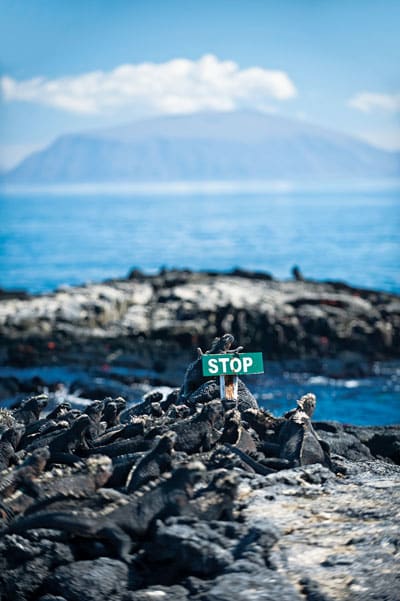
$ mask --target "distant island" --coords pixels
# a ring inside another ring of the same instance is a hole
[[[321,128],[304,121],[285,118],[277,115],[245,111],[222,113],[213,112],[155,118],[114,128],[60,136],[44,150],[32,153],[13,169],[0,176],[2,184],[21,185],[39,185],[97,183],[125,183],[195,181],[263,181],[267,180],[324,181],[340,178],[365,178],[372,179],[398,177],[400,170],[400,153],[381,150],[353,137]]]

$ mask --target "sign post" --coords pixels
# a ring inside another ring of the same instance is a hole
[[[231,400],[237,400],[238,396],[238,375],[231,376],[233,375],[219,375],[220,389],[220,395],[222,399]]]
[[[223,399],[236,401],[238,397],[238,375],[244,375],[264,373],[263,359],[261,351],[257,353],[242,353],[204,354],[202,357],[202,368],[204,376],[219,376],[221,398]]]

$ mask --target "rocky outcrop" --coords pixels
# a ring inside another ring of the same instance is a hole
[[[233,401],[209,400],[201,385],[196,393],[197,404],[170,394],[165,397],[156,390],[130,412],[120,398],[96,401],[82,413],[64,406],[41,419],[47,403],[43,395],[31,398],[1,417],[1,441],[13,441],[15,454],[11,460],[0,444],[5,467],[0,473],[0,601],[78,601],[82,600],[151,601],[158,598],[173,601],[274,601],[347,601],[398,600],[399,582],[398,507],[400,496],[399,426],[358,428],[333,422],[310,423],[316,397],[309,394],[299,400],[295,409],[279,419],[258,408],[255,399],[251,408],[245,406],[251,392],[240,392],[236,409],[229,408]],[[84,420],[85,426],[80,437],[75,436],[76,424]],[[112,425],[106,420],[112,408],[114,417]],[[292,439],[291,452],[286,453],[288,439]],[[317,445],[323,453],[314,453]]]
[[[112,362],[116,356],[130,355],[130,364],[137,362],[137,367],[163,367],[165,363],[198,345],[203,346],[216,335],[228,330],[250,350],[262,350],[269,359],[312,358],[317,362],[337,358],[349,364],[356,364],[363,360],[376,360],[398,357],[400,353],[400,297],[391,294],[354,288],[340,283],[320,283],[312,281],[276,281],[266,274],[254,273],[237,270],[229,274],[197,273],[186,271],[163,271],[157,275],[147,276],[135,270],[128,279],[59,290],[52,294],[28,298],[10,298],[0,301],[0,353],[4,362],[18,365]]]

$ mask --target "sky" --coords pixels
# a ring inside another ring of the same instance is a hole
[[[362,138],[377,146],[392,150],[400,148],[400,1],[394,0],[224,0],[0,0],[0,169],[10,168],[32,151],[45,147],[59,135],[110,126],[159,115],[215,110],[255,109],[304,120]]]

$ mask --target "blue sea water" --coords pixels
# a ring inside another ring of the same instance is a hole
[[[376,365],[371,375],[365,378],[346,378],[332,379],[307,373],[285,372],[278,363],[266,361],[264,374],[249,376],[243,378],[260,405],[276,416],[280,416],[296,406],[296,400],[310,391],[316,394],[318,400],[314,420],[332,420],[355,425],[387,425],[400,423],[400,366],[399,362],[383,365]],[[132,370],[113,368],[105,373],[101,368],[83,369],[78,367],[50,366],[23,368],[0,366],[0,377],[16,377],[25,384],[25,391],[30,378],[40,376],[50,389],[57,383],[58,389],[56,393],[50,393],[51,402],[49,408],[53,409],[53,404],[67,400],[74,406],[81,408],[91,401],[78,396],[72,390],[74,382],[87,383],[89,387],[94,384],[102,388],[111,386],[115,395],[121,395],[127,400],[129,405],[140,402],[145,394],[154,388],[146,380],[146,376],[157,375],[147,370],[134,373],[145,378],[141,384],[128,385],[110,377],[118,372],[132,375]],[[1,399],[0,405],[10,407],[17,399],[26,398],[26,394],[20,394]],[[168,395],[171,389],[162,386],[157,389]]]
[[[280,278],[288,278],[293,265],[298,264],[305,275],[310,278],[342,280],[357,286],[400,292],[400,188],[395,186],[371,188],[353,188],[251,192],[230,190],[217,193],[162,193],[86,194],[48,193],[0,195],[0,288],[24,288],[32,292],[49,291],[60,285],[98,281],[111,277],[124,277],[133,266],[152,273],[162,266],[198,269],[229,270],[235,267],[267,271]]]
[[[46,292],[65,284],[77,284],[114,277],[124,277],[133,266],[154,273],[162,266],[169,267],[228,271],[235,267],[267,271],[280,278],[289,278],[292,266],[298,264],[307,278],[339,280],[358,286],[400,293],[400,189],[397,185],[371,188],[365,187],[333,189],[240,191],[221,189],[219,193],[208,190],[196,193],[177,188],[176,193],[152,192],[84,194],[66,192],[0,195],[0,287],[25,289],[31,292]],[[400,422],[399,366],[366,379],[341,381],[315,378],[306,374],[266,375],[248,383],[261,404],[279,414],[293,406],[295,399],[305,392],[316,391],[319,401],[317,419],[335,419],[356,424],[384,424]]]

